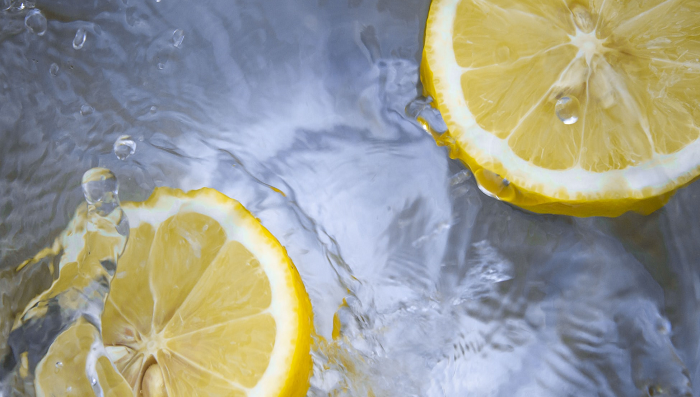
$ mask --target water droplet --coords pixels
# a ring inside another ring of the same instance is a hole
[[[83,104],[80,109],[80,113],[82,116],[86,116],[91,114],[94,112],[94,108],[86,104]]]
[[[91,385],[94,386],[97,384],[97,379],[95,378],[91,378]]]
[[[579,118],[579,113],[580,105],[578,99],[575,97],[570,97],[566,96],[557,100],[555,107],[555,112],[557,116],[564,124],[568,125],[573,124],[577,122]]]
[[[162,1],[160,0],[156,0],[156,3],[160,3]]]
[[[578,29],[585,33],[591,33],[595,29],[595,25],[592,17],[590,13],[587,8],[581,5],[577,5],[570,11],[572,12],[574,21]]]
[[[173,42],[173,46],[177,48],[180,48],[184,39],[185,35],[184,31],[182,29],[178,29],[173,32],[172,40]]]
[[[157,107],[155,105],[150,107],[150,111],[151,113],[155,113],[157,111]]]
[[[135,152],[136,148],[136,144],[129,135],[123,135],[118,137],[114,144],[113,148],[114,152],[118,159],[122,160],[126,160],[129,156]]]
[[[405,110],[406,115],[412,119],[416,119],[420,114],[431,102],[431,98],[422,97],[418,97],[413,100],[406,105]]]
[[[61,361],[57,361],[55,364],[55,368],[54,372],[56,373],[60,372],[63,367],[63,363]]]
[[[50,66],[50,74],[53,76],[57,76],[59,72],[59,67],[56,63],[52,63]]]
[[[28,29],[39,36],[43,36],[47,30],[47,20],[43,15],[40,10],[34,9],[28,12],[25,18],[25,24]]]
[[[429,97],[418,97],[407,104],[405,108],[405,114],[410,118],[419,122],[426,131],[433,133],[441,134],[447,131],[447,127],[439,111],[431,105],[433,99]]]
[[[85,29],[83,28],[79,28],[76,32],[74,39],[72,44],[74,49],[79,50],[84,46],[86,39],[87,33]]]
[[[157,67],[159,70],[163,70],[165,66],[165,64],[163,63],[159,63],[158,62]]]
[[[70,386],[69,385],[66,389],[66,390],[68,393],[72,392],[72,387]]]
[[[110,213],[119,206],[118,195],[118,182],[115,175],[108,169],[99,167],[88,170],[83,176],[81,184],[85,199],[89,205],[97,207],[99,213],[104,216]]]
[[[499,197],[491,192],[483,186],[481,184],[477,183],[477,187],[482,193],[491,198],[493,198],[499,200],[500,200]]]

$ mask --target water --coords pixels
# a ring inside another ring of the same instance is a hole
[[[118,159],[125,160],[136,151],[136,144],[129,135],[123,135],[118,137],[113,146],[113,150]]]
[[[681,190],[665,208],[647,217],[631,214],[615,219],[579,219],[528,214],[482,194],[472,175],[424,130],[440,133],[441,127],[419,85],[418,72],[428,0],[283,1],[189,2],[182,0],[67,2],[38,0],[35,7],[48,19],[43,37],[28,30],[24,21],[31,8],[16,2],[0,13],[0,215],[0,319],[0,341],[8,340],[13,321],[31,299],[50,285],[57,262],[45,259],[16,272],[12,269],[53,242],[81,207],[88,214],[81,186],[83,173],[97,166],[111,170],[120,184],[105,200],[93,199],[94,207],[147,198],[156,185],[192,189],[207,185],[239,200],[286,246],[311,296],[317,332],[324,337],[313,354],[315,367],[309,396],[465,396],[620,396],[700,394],[698,299],[700,218],[697,207],[700,184]],[[139,149],[123,160],[113,151],[116,140],[127,134]],[[31,385],[5,377],[3,397],[11,386],[31,396]],[[10,372],[9,347],[0,344],[0,375]],[[333,340],[333,316],[338,313],[341,335]],[[82,50],[73,49],[77,32],[83,28]],[[175,47],[174,31],[187,33]],[[87,117],[80,114],[83,104],[94,109]]]

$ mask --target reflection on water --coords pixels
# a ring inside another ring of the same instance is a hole
[[[287,248],[301,274],[311,298],[320,339],[314,352],[315,370],[309,395],[442,396],[597,396],[684,395],[700,393],[698,292],[700,224],[697,183],[679,192],[664,209],[647,217],[630,214],[617,219],[581,219],[527,214],[483,195],[465,168],[450,158],[421,127],[425,122],[440,133],[441,121],[419,95],[418,65],[428,0],[248,1],[117,0],[85,2],[0,0],[0,223],[0,340],[7,341],[16,315],[51,282],[57,264],[46,259],[17,273],[12,269],[51,243],[66,226],[83,199],[80,184],[84,171],[97,166],[112,170],[120,182],[120,200],[143,200],[160,184],[189,190],[207,185],[243,202]],[[1,347],[1,374],[7,375],[17,361],[5,342]],[[566,121],[571,109],[562,108]]]

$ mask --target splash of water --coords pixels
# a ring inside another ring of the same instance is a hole
[[[84,173],[81,184],[87,207],[77,218],[74,233],[67,233],[73,238],[62,242],[66,246],[58,246],[55,251],[62,252],[58,278],[49,289],[33,299],[19,318],[10,335],[8,343],[13,355],[4,360],[20,364],[14,366],[20,377],[31,380],[34,369],[58,335],[81,317],[98,327],[111,280],[116,269],[117,260],[124,248],[128,237],[128,221],[120,205],[118,197],[118,181],[110,170],[103,168],[94,168]],[[54,364],[54,371],[60,372],[64,364],[59,361]],[[58,282],[67,277],[71,282]],[[22,265],[31,265],[31,261]],[[89,374],[92,369],[86,368]]]

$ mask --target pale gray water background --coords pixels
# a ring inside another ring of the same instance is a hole
[[[9,270],[52,242],[84,199],[79,184],[84,171],[97,166],[110,168],[120,180],[120,200],[144,200],[156,185],[192,189],[209,185],[244,203],[287,248],[310,293],[318,333],[330,340],[333,316],[345,297],[348,304],[339,311],[343,334],[336,351],[315,351],[311,396],[425,396],[659,396],[700,395],[699,316],[700,236],[699,183],[680,191],[665,208],[647,217],[631,214],[615,219],[584,219],[529,214],[484,196],[461,164],[450,159],[403,109],[420,94],[418,67],[429,0],[220,0],[216,1],[152,0],[37,0],[35,6],[48,21],[43,36],[26,26],[41,28],[41,20],[24,21],[33,4],[0,0],[0,23],[0,263],[1,340],[6,340],[13,316],[49,279],[39,271],[8,277]],[[121,161],[112,147],[120,135],[131,135],[136,151]],[[84,45],[73,48],[77,30],[85,29]]]

